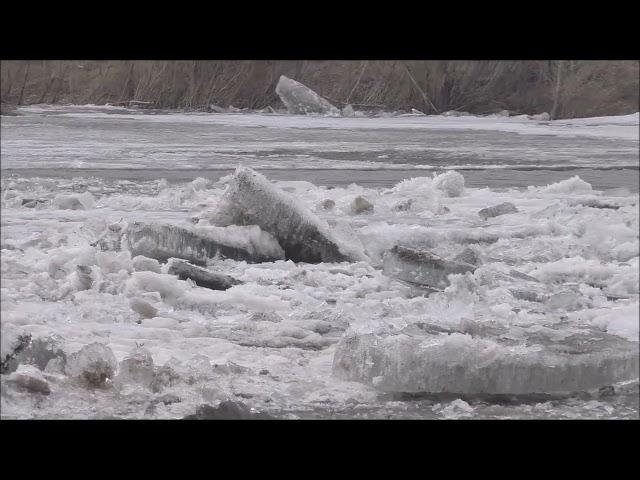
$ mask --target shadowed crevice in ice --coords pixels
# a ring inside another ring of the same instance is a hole
[[[503,328],[499,331],[481,332],[479,334],[420,332],[414,328],[411,332],[354,334],[347,335],[338,343],[333,365],[334,374],[343,379],[362,382],[386,392],[417,392],[473,394],[523,394],[572,392],[589,390],[638,377],[638,345],[617,336],[604,333],[593,328]]]
[[[137,222],[130,225],[126,231],[126,243],[133,257],[139,255],[165,262],[170,258],[180,258],[197,265],[205,266],[208,260],[216,258],[226,258],[253,263],[267,262],[281,259],[277,246],[267,245],[256,243],[249,244],[230,241],[226,244],[223,236],[218,236],[214,233],[195,228],[190,228],[173,225],[145,224]],[[275,243],[271,238],[271,243]]]

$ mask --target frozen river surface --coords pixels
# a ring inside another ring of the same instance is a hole
[[[20,109],[20,116],[2,117],[1,306],[4,356],[11,335],[31,335],[32,358],[50,392],[36,392],[14,373],[2,374],[2,418],[183,418],[200,407],[231,399],[279,418],[638,418],[638,115],[543,122],[515,118],[435,117],[413,116],[369,118],[300,117],[284,115],[145,113],[115,108],[31,106]],[[257,169],[364,255],[364,261],[313,265],[282,260],[256,264],[216,258],[209,266],[245,282],[225,292],[216,292],[154,272],[142,272],[128,252],[102,251],[92,244],[110,223],[139,221],[193,225],[192,217],[209,226],[222,202],[228,174],[240,164]],[[600,377],[603,362],[625,358],[635,376],[580,392],[545,391],[545,382],[531,373],[529,395],[499,395],[476,388],[477,379],[458,378],[461,393],[412,391],[421,376],[458,375],[470,351],[505,378],[514,374],[513,355],[535,370],[549,367],[536,351],[555,348],[559,383],[574,384],[561,370],[571,363],[586,379]],[[471,250],[480,263],[475,272],[451,276],[449,288],[429,295],[382,273],[384,253],[397,244],[428,249],[446,259]],[[113,380],[99,388],[88,388],[64,367],[82,347],[97,342],[110,347],[118,364]],[[512,202],[518,211],[484,220],[477,211],[504,202]],[[462,191],[431,177],[453,169],[465,177]],[[127,375],[127,357],[143,349],[149,355],[136,374]],[[373,212],[354,214],[350,206],[359,194],[374,204]],[[429,355],[404,359],[402,347],[409,340]],[[366,366],[376,354],[388,365],[371,378]],[[87,266],[92,288],[79,288],[77,265]],[[152,307],[153,314],[144,316],[132,305],[142,300]],[[343,373],[345,357],[362,366]],[[357,350],[366,343],[361,339],[373,339],[374,350]],[[525,275],[514,279],[513,269]]]

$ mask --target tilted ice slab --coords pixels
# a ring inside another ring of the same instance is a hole
[[[233,236],[226,228],[206,227],[185,227],[173,225],[147,224],[136,222],[129,225],[126,231],[126,244],[132,256],[141,255],[164,262],[173,257],[187,260],[192,263],[199,265],[206,265],[207,260],[220,257],[256,263],[283,259],[283,252],[272,236],[262,231],[257,227],[233,228]]]
[[[474,271],[477,266],[462,262],[443,259],[427,251],[398,246],[396,246],[384,254],[383,267],[384,274],[405,281],[425,285],[435,288],[444,288],[449,284],[448,275],[453,274],[461,274]]]
[[[276,87],[276,92],[291,114],[305,115],[309,113],[340,115],[340,111],[325,99],[320,96],[315,92],[304,85],[283,75],[282,74]]]
[[[295,198],[271,184],[264,176],[247,167],[238,167],[230,181],[226,195],[227,205],[225,213],[227,222],[239,225],[257,225],[263,230],[273,235],[284,250],[286,259],[310,263],[329,262],[337,262],[362,259],[363,255],[338,240],[331,231],[328,225],[302,206]]]
[[[638,377],[638,343],[588,327],[556,329],[538,326],[527,328],[514,328],[510,330],[487,332],[480,336],[461,333],[437,333],[437,327],[430,333],[415,329],[395,334],[347,334],[337,346],[333,366],[334,375],[342,379],[361,382],[387,392],[446,392],[462,394],[517,394],[573,392],[593,389]]]

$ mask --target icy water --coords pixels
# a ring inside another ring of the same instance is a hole
[[[297,117],[288,115],[143,113],[118,108],[33,106],[20,109],[21,116],[2,118],[1,152],[2,180],[2,322],[54,343],[68,356],[94,341],[108,345],[119,363],[140,346],[149,350],[154,366],[174,371],[176,380],[155,391],[144,382],[123,377],[100,389],[87,388],[55,365],[45,368],[50,395],[29,393],[2,375],[2,417],[9,418],[180,418],[193,413],[197,406],[232,399],[280,418],[638,418],[638,378],[616,382],[613,390],[554,393],[538,392],[532,379],[533,395],[512,396],[405,393],[378,390],[367,378],[349,382],[335,373],[334,356],[344,336],[373,334],[383,342],[395,330],[409,332],[426,323],[448,331],[426,335],[425,344],[442,342],[446,363],[457,364],[457,349],[446,350],[446,338],[460,336],[474,349],[489,342],[527,347],[542,333],[560,344],[579,331],[595,337],[604,332],[638,347],[638,116],[543,122],[512,118],[427,117],[353,118]],[[160,273],[138,272],[127,252],[102,252],[90,245],[112,222],[151,221],[190,225],[194,216],[206,225],[222,201],[225,179],[240,164],[257,169],[366,255],[367,262],[310,265],[281,261],[258,264],[217,259],[210,267],[246,282],[226,292],[212,292],[185,282],[171,283]],[[474,273],[456,277],[444,292],[425,296],[382,273],[383,253],[397,243],[429,249],[448,259],[470,247],[483,262]],[[464,191],[450,194],[432,181],[432,176],[454,169],[464,176]],[[518,212],[482,221],[477,211],[504,202],[513,202]],[[353,215],[349,205],[360,194],[374,203],[373,213]],[[90,266],[93,287],[78,289],[77,264]],[[133,298],[145,299],[157,312],[145,319],[130,306]],[[529,288],[549,299],[556,293],[573,292],[549,302],[513,295]],[[514,269],[536,279],[541,285],[523,284],[506,275]],[[69,210],[61,197],[86,194],[79,209]],[[473,334],[489,325],[501,334]],[[336,202],[333,210],[320,207],[327,198]]]

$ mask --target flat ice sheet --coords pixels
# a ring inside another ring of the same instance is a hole
[[[20,116],[2,117],[2,168],[137,169],[229,169],[241,164],[256,169],[402,169],[480,168],[484,169],[525,168],[531,169],[579,167],[606,168],[638,168],[638,115],[540,122],[513,118],[418,116],[382,118],[355,118],[261,114],[140,113],[140,111],[100,107],[72,107],[32,106],[19,108]]]

